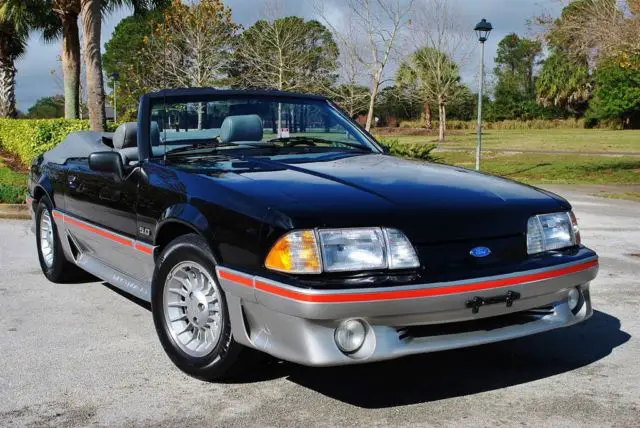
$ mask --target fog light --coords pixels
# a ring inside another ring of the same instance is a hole
[[[359,350],[362,346],[365,340],[366,334],[366,328],[363,322],[359,320],[353,319],[342,322],[335,330],[334,337],[336,344],[341,351],[347,354],[353,353]]]
[[[568,298],[567,302],[570,310],[573,311],[577,308],[580,302],[580,291],[576,288],[572,288],[568,293]]]

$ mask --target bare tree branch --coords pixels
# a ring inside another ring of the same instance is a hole
[[[366,129],[370,130],[373,121],[375,100],[380,90],[390,58],[403,31],[407,28],[413,8],[414,0],[346,0],[347,11],[343,23],[338,22],[325,8],[324,2],[317,0],[315,4],[316,12],[322,22],[330,28],[342,49],[342,57],[351,57],[345,61],[357,61],[362,67],[368,76],[370,93]]]

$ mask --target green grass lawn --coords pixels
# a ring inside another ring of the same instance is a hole
[[[483,157],[482,164],[482,171],[527,183],[548,184],[640,184],[640,157],[586,156],[538,154],[509,154],[490,152],[486,152]],[[475,168],[475,155],[470,152],[439,152],[434,155],[442,162],[470,169]]]
[[[640,192],[629,191],[627,192],[613,192],[601,191],[593,194],[593,196],[604,197],[602,198],[620,199],[629,200],[633,201],[640,202]]]
[[[483,148],[490,149],[513,149],[554,150],[621,152],[640,152],[640,130],[619,131],[592,129],[550,129],[544,130],[529,129],[525,130],[488,130],[483,133]],[[474,148],[476,143],[476,134],[472,131],[452,131],[448,137],[446,144],[442,145],[442,149],[446,149],[446,145],[461,147]],[[397,139],[401,142],[415,142],[437,143],[437,136],[381,136],[381,138]]]
[[[0,158],[0,203],[9,203],[13,204],[20,203],[24,203],[27,189],[26,183],[27,181],[27,176],[26,172],[17,172],[12,170],[3,163]]]

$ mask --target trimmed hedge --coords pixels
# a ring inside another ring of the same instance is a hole
[[[0,147],[5,150],[18,156],[25,165],[30,165],[33,159],[61,143],[69,133],[89,129],[88,121],[82,120],[50,119],[0,119]]]
[[[494,122],[483,122],[483,128],[493,130],[509,130],[532,129],[582,129],[586,127],[584,119],[560,119],[550,120],[537,119],[527,121],[513,120],[509,120]],[[447,130],[475,130],[477,126],[477,121],[469,121],[449,120],[447,123]],[[425,128],[425,124],[424,120],[415,120],[413,121],[402,121],[398,127],[406,129]],[[434,119],[433,124],[434,133],[438,131],[439,122]]]

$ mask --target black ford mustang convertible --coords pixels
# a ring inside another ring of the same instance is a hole
[[[186,373],[202,379],[218,379],[238,372],[257,351],[306,365],[323,366],[373,362],[415,354],[500,341],[565,327],[584,321],[592,314],[588,285],[598,271],[598,255],[581,245],[579,230],[569,202],[547,191],[459,168],[405,160],[388,155],[385,148],[324,97],[276,92],[187,89],[150,93],[141,99],[138,122],[122,124],[114,133],[79,132],[70,135],[62,144],[37,159],[31,167],[29,202],[33,211],[39,260],[46,278],[61,283],[82,269],[151,304],[158,337],[171,360]]]

